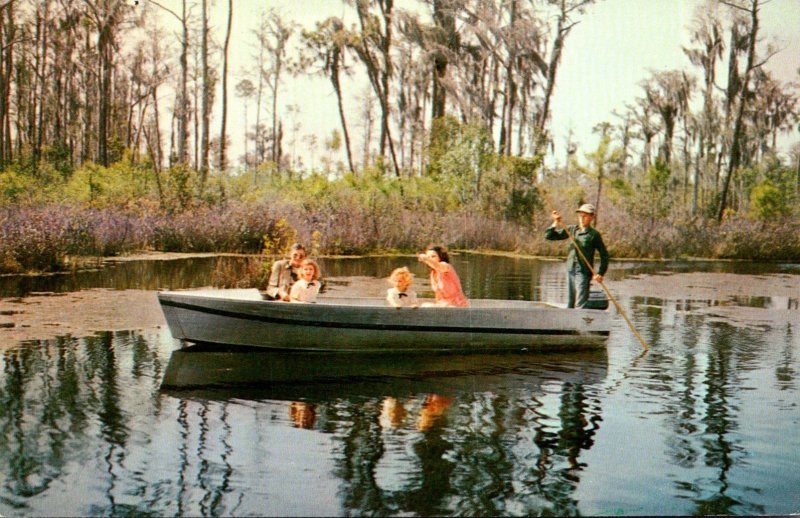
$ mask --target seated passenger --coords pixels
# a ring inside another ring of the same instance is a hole
[[[387,300],[392,306],[397,308],[408,307],[414,308],[418,307],[418,301],[416,293],[410,287],[413,281],[413,275],[406,266],[393,270],[388,279],[393,286],[387,290]]]
[[[443,246],[429,246],[425,253],[418,254],[418,260],[430,267],[430,283],[436,299],[435,304],[425,303],[423,307],[430,305],[444,307],[469,307],[469,303],[462,290],[460,280],[455,270],[449,263],[449,256]]]
[[[320,275],[319,268],[316,262],[310,259],[304,259],[301,264],[299,271],[299,279],[292,286],[290,292],[290,302],[312,303],[316,301],[317,296],[320,290],[321,284],[318,280]]]
[[[272,266],[271,273],[268,282],[265,297],[270,300],[276,300],[289,301],[290,297],[290,290],[292,286],[298,278],[298,270],[302,262],[306,257],[306,251],[302,244],[296,243],[290,247],[289,258],[276,261]]]

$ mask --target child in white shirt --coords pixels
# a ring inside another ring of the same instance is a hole
[[[300,279],[293,284],[290,291],[290,302],[309,303],[315,302],[321,286],[318,280],[320,276],[319,268],[316,262],[310,259],[304,259],[299,269],[299,275]]]
[[[408,307],[415,308],[419,305],[416,293],[410,289],[413,279],[413,274],[409,271],[407,267],[402,267],[394,270],[390,275],[388,280],[394,287],[387,289],[387,301],[394,307],[399,309],[403,307]]]

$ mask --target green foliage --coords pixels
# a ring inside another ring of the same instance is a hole
[[[796,208],[800,199],[800,192],[798,192],[798,174],[796,170],[783,164],[776,155],[768,155],[761,163],[752,168],[754,177],[749,188],[749,215],[758,220],[766,220],[778,218],[790,218],[799,214]]]
[[[45,203],[52,200],[57,199],[61,196],[60,190],[63,183],[63,178],[57,170],[47,163],[43,163],[34,169],[31,162],[26,159],[15,163],[0,174],[0,202],[9,203]]]
[[[262,254],[267,255],[283,255],[287,253],[292,243],[297,242],[297,233],[288,223],[284,218],[280,218],[272,224],[268,233],[263,236],[263,243]]]
[[[651,193],[656,196],[662,196],[666,194],[669,183],[670,175],[670,171],[667,165],[659,158],[656,163],[648,168],[646,176],[646,184]]]
[[[736,220],[732,218],[725,221],[714,235],[709,237],[706,242],[715,244],[713,250],[704,253],[713,257],[752,260],[783,260],[794,261],[800,254],[800,236],[797,231],[795,222],[788,220],[761,222],[740,218]],[[769,235],[769,240],[763,237]]]
[[[502,156],[496,161],[497,167],[489,169],[485,174],[486,178],[481,194],[481,203],[485,214],[492,214],[496,212],[499,204],[502,209],[502,213],[508,220],[521,224],[528,224],[531,220],[531,214],[543,206],[541,195],[536,185],[536,176],[541,166],[541,159],[510,156]]]
[[[64,194],[67,199],[78,201],[92,207],[100,208],[113,207],[122,207],[133,204],[146,197],[149,193],[149,175],[143,168],[135,166],[126,160],[104,167],[94,164],[87,164],[83,166],[74,173],[64,187]]]
[[[0,173],[0,195],[4,204],[18,202],[25,198],[27,193],[35,192],[34,184],[37,182],[29,176],[21,175],[10,169]]]
[[[185,166],[175,166],[164,171],[163,178],[164,198],[163,203],[166,208],[171,211],[179,211],[191,207],[197,190],[197,175],[189,168]]]
[[[325,141],[325,148],[330,151],[337,151],[341,149],[343,140],[340,132],[335,128],[331,133],[329,137]]]
[[[750,194],[750,212],[753,217],[757,219],[764,220],[788,216],[790,212],[789,202],[789,197],[786,190],[780,188],[774,185],[771,181],[767,180],[753,187]]]
[[[496,157],[493,148],[491,136],[484,126],[476,124],[460,124],[452,115],[433,120],[431,132],[431,140],[428,148],[429,164],[427,174],[437,179],[449,187],[446,191],[455,197],[454,202],[458,204],[465,204],[475,199],[481,188],[482,174],[493,167]]]
[[[616,171],[614,166],[619,163],[622,151],[618,148],[612,148],[610,136],[604,135],[601,139],[596,150],[585,155],[589,162],[589,167],[582,166],[576,162],[572,164],[578,171],[590,178],[597,180],[602,180],[612,176]]]
[[[462,124],[451,115],[434,121],[431,132],[431,140],[428,148],[429,164],[425,177],[434,181],[435,185],[417,185],[425,190],[426,197],[431,199],[438,210],[450,212],[467,207],[479,210],[485,214],[495,217],[499,214],[516,223],[529,224],[532,213],[542,206],[541,195],[536,186],[537,176],[542,164],[541,157],[530,158],[500,155],[494,152],[491,136],[485,127],[478,124]]]
[[[66,179],[70,177],[74,170],[71,159],[71,151],[65,143],[58,143],[46,148],[43,153],[45,161],[53,166],[54,169],[59,172],[64,179]]]
[[[636,192],[629,182],[622,178],[615,178],[609,182],[609,189],[607,192],[609,198],[618,203],[624,200],[629,200],[634,197]]]
[[[797,200],[795,171],[772,159],[739,171],[736,178],[737,212],[729,213],[722,231],[705,217],[687,214],[675,200],[679,182],[662,160],[642,172],[621,176],[616,155],[605,142],[591,155],[588,167],[571,167],[547,175],[547,197],[540,182],[541,158],[506,157],[493,152],[488,132],[476,125],[463,125],[453,118],[438,119],[426,174],[395,176],[382,159],[356,173],[336,175],[279,171],[271,163],[236,174],[210,173],[203,192],[199,192],[197,172],[188,167],[176,167],[157,173],[148,165],[124,159],[105,168],[91,163],[71,172],[61,163],[18,161],[0,173],[0,208],[8,207],[0,219],[0,271],[54,270],[63,267],[65,257],[77,254],[111,255],[144,249],[168,251],[229,252],[260,254],[249,275],[253,284],[264,280],[261,264],[285,253],[290,243],[301,241],[315,255],[414,251],[432,241],[460,249],[493,248],[539,254],[562,253],[530,228],[543,228],[549,220],[543,210],[544,198],[567,215],[581,203],[602,194],[602,230],[613,255],[621,254],[634,257],[673,257],[684,255],[755,258],[783,258],[797,256],[800,240],[790,230]],[[757,238],[773,230],[786,238],[779,242]],[[226,286],[236,279],[220,280]]]
[[[670,169],[659,157],[653,165],[648,168],[645,178],[645,185],[647,197],[639,201],[647,204],[642,209],[643,214],[647,215],[653,220],[665,217],[671,205],[671,201],[669,197]]]

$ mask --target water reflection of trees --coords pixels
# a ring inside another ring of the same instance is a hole
[[[72,445],[91,424],[93,416],[98,419],[110,444],[124,442],[124,432],[113,422],[120,416],[114,401],[114,373],[108,371],[107,355],[112,353],[103,349],[107,342],[102,336],[87,341],[87,359],[82,358],[74,340],[58,339],[52,347],[46,342],[33,343],[28,346],[7,351],[3,353],[5,381],[0,408],[0,429],[5,447],[2,451],[5,479],[3,486],[3,500],[16,507],[24,508],[27,499],[46,491],[54,480],[59,478],[65,466],[70,460]]]
[[[3,352],[0,394],[0,505],[24,514],[74,514],[107,515],[133,514],[222,515],[255,512],[264,501],[263,493],[255,497],[259,484],[274,477],[272,464],[258,468],[264,446],[241,438],[275,426],[308,428],[333,439],[334,475],[341,488],[338,504],[347,514],[577,514],[575,494],[583,467],[579,457],[591,447],[601,417],[596,395],[607,368],[605,354],[600,364],[578,362],[569,369],[550,372],[544,366],[532,373],[499,373],[445,383],[448,393],[406,391],[394,398],[404,406],[396,409],[389,428],[380,421],[385,399],[380,383],[365,391],[348,388],[293,405],[289,398],[271,402],[284,410],[282,416],[270,415],[263,400],[234,392],[218,399],[207,394],[168,397],[159,391],[164,365],[153,340],[136,333],[102,333],[90,338],[38,342]],[[71,508],[58,507],[64,486],[77,483],[80,496]],[[236,419],[243,416],[241,398],[256,414],[237,427]],[[397,391],[389,382],[387,392]]]
[[[130,485],[146,488],[148,482],[127,471],[125,466],[129,450],[130,424],[134,417],[125,404],[137,405],[152,399],[153,394],[157,393],[160,376],[160,362],[143,337],[129,333],[99,333],[95,336],[82,339],[62,338],[50,341],[33,342],[3,352],[4,381],[0,395],[0,463],[3,467],[0,500],[6,505],[24,512],[32,503],[45,498],[53,484],[60,484],[76,465],[104,471],[107,476],[96,482],[105,499],[87,503],[81,513],[114,515],[147,510],[128,503]],[[118,354],[120,342],[127,342],[126,357],[121,359]],[[135,384],[121,378],[144,378]]]
[[[776,366],[775,373],[776,380],[780,390],[796,390],[797,371],[794,367],[797,362],[795,358],[795,348],[793,345],[795,338],[791,325],[787,325],[785,333],[784,347],[781,354],[781,362]]]
[[[730,476],[733,469],[742,465],[747,454],[737,433],[741,425],[738,418],[742,385],[742,376],[758,367],[760,351],[764,350],[763,333],[726,324],[706,322],[704,317],[689,310],[699,304],[710,306],[716,301],[665,301],[649,299],[633,300],[639,304],[637,320],[644,320],[650,344],[660,344],[646,355],[649,373],[642,381],[649,383],[642,391],[656,396],[664,408],[673,433],[667,440],[667,453],[684,474],[695,475],[696,479],[681,478],[674,483],[677,489],[693,501],[697,515],[734,514],[763,514],[764,507],[741,500],[747,488],[731,486]],[[709,480],[708,469],[714,472],[713,479]]]
[[[539,514],[574,515],[578,513],[578,503],[573,495],[579,483],[581,470],[585,467],[580,461],[581,453],[590,449],[602,418],[595,386],[577,382],[558,382],[544,388],[531,386],[524,390],[489,392],[466,392],[455,395],[445,414],[431,426],[419,430],[416,419],[405,419],[396,430],[382,430],[380,419],[382,401],[374,399],[365,403],[339,401],[329,421],[337,423],[336,435],[341,445],[337,474],[342,480],[343,503],[348,513],[374,515],[409,513],[416,515],[516,515]],[[406,400],[410,413],[420,414],[426,395],[416,395]]]

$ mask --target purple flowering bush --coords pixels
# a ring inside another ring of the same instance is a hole
[[[419,251],[429,243],[440,243],[453,249],[514,251],[537,255],[564,255],[564,244],[545,241],[542,234],[550,223],[549,206],[532,212],[526,222],[511,222],[482,208],[477,200],[458,207],[450,206],[435,186],[405,178],[402,188],[396,180],[372,179],[331,182],[306,178],[257,191],[250,201],[213,200],[188,204],[183,208],[164,208],[152,199],[134,199],[122,205],[89,205],[76,202],[18,202],[0,206],[0,273],[42,272],[64,270],[68,258],[80,256],[103,257],[142,251],[236,253],[257,255],[247,269],[255,284],[263,282],[263,265],[276,255],[283,255],[293,241],[303,242],[314,255],[355,254]],[[793,260],[800,256],[800,237],[791,218],[756,221],[733,213],[720,223],[674,211],[657,218],[646,215],[631,216],[623,204],[604,199],[600,207],[598,226],[613,257],[654,258],[698,257],[773,260]],[[568,224],[574,222],[574,214],[567,213],[567,207],[575,206],[575,192],[550,195],[550,203],[558,203]],[[233,283],[235,277],[222,262],[218,274],[222,286]]]
[[[68,256],[110,256],[141,249],[144,242],[138,218],[111,210],[89,209],[66,205],[47,204],[38,206],[28,205],[11,205],[0,208],[0,270],[4,273],[15,273],[29,271],[54,271],[62,269]]]

